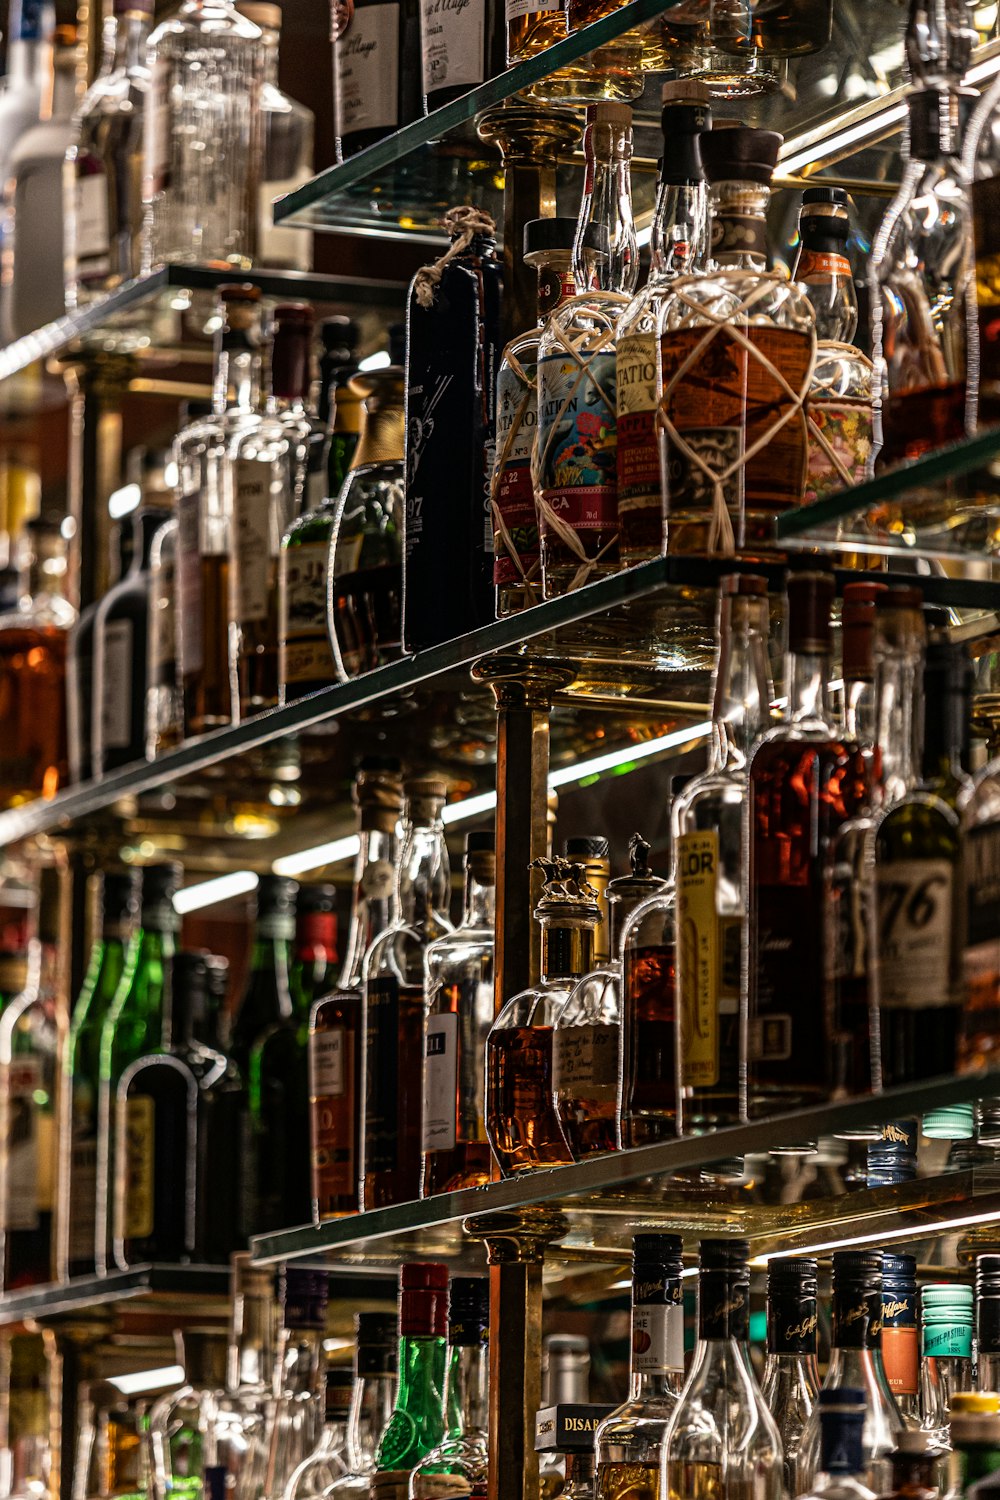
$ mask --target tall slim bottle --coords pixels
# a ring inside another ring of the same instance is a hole
[[[412,1470],[445,1437],[444,1391],[446,1339],[448,1324],[448,1270],[444,1264],[418,1262],[401,1265],[399,1277],[399,1379],[395,1407],[379,1443],[371,1486],[372,1500],[405,1500]]]
[[[796,1494],[796,1465],[803,1429],[816,1404],[820,1383],[816,1355],[818,1316],[817,1309],[817,1263],[813,1259],[781,1259],[769,1261],[767,1287],[767,1354],[761,1385],[763,1398],[777,1425],[782,1444],[785,1485],[789,1495]]]
[[[290,1265],[278,1279],[282,1326],[278,1341],[274,1383],[274,1404],[271,1412],[265,1494],[273,1496],[283,1495],[294,1471],[314,1450],[322,1418],[323,1352],[329,1288],[327,1272]]]
[[[345,1499],[369,1500],[371,1478],[375,1471],[375,1457],[378,1443],[394,1410],[396,1390],[399,1346],[397,1316],[378,1313],[360,1313],[353,1316],[356,1338],[354,1362],[355,1382],[348,1428],[346,1457],[348,1469],[346,1474],[335,1482],[329,1492]]]
[[[917,1309],[918,1301],[915,1258],[910,1254],[882,1251],[882,1324],[881,1353],[886,1378],[905,1426],[911,1429],[919,1427],[921,1419],[920,1392],[920,1353]]]
[[[975,1304],[976,1389],[980,1391],[1000,1391],[1000,1254],[983,1254],[976,1258]]]

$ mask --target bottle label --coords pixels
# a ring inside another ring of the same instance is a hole
[[[329,1030],[315,1031],[311,1034],[308,1051],[310,1090],[312,1100],[343,1097],[345,1089],[345,1069],[344,1064],[346,1036],[344,1027],[337,1027]]]
[[[424,1152],[455,1149],[457,1134],[456,1128],[458,1073],[458,1016],[452,1012],[430,1016],[427,1023],[424,1092],[423,1148]]]
[[[133,683],[134,629],[132,620],[119,619],[106,623],[103,632],[103,673],[101,710],[103,743],[106,749],[128,750],[132,739],[132,705]]]
[[[880,968],[880,1004],[888,1008],[917,1009],[948,1005],[954,1001],[950,980],[951,961],[953,866],[946,860],[916,859],[876,862]]]
[[[971,1358],[972,1348],[972,1336],[971,1325],[967,1323],[955,1324],[942,1323],[923,1326],[923,1354],[925,1358],[950,1357]]]
[[[281,632],[285,653],[285,683],[295,683],[334,679],[335,669],[327,632],[327,573],[329,546],[324,541],[281,549]]]
[[[536,366],[532,363],[521,365],[522,376],[505,361],[498,376],[497,401],[497,451],[503,458],[493,486],[493,500],[503,524],[497,527],[495,542],[494,582],[497,587],[518,583],[523,575],[537,578],[539,554],[538,524],[531,470],[531,460],[537,426]],[[519,568],[513,554],[515,549],[520,562]]]
[[[142,1239],[152,1234],[154,1218],[154,1177],[155,1107],[152,1097],[135,1094],[124,1100],[124,1211],[121,1218],[123,1239]],[[120,1119],[122,1101],[119,1101]]]
[[[965,886],[965,948],[963,958],[964,995],[963,1038],[963,1060],[971,1064],[990,1060],[1000,1047],[1000,825],[990,823],[970,828],[966,836],[964,872]]]
[[[333,1198],[356,1198],[358,1191],[357,1132],[358,1103],[355,1078],[356,1038],[345,1027],[312,1033],[309,1044],[310,1067],[312,1071],[312,1158],[314,1193],[322,1213],[326,1200]],[[337,1038],[335,1062],[332,1047],[327,1046],[327,1038]]]
[[[916,1395],[919,1388],[919,1364],[918,1331],[915,1323],[906,1326],[885,1324],[882,1335],[882,1360],[890,1390],[897,1395]]]
[[[816,251],[803,247],[798,260],[795,278],[799,283],[809,285],[821,285],[838,276],[850,279],[852,275],[850,264],[846,256],[835,253]]]
[[[808,468],[803,503],[813,503],[824,496],[849,484],[860,483],[865,477],[871,458],[873,442],[873,419],[871,402],[861,399],[824,397],[810,397],[807,403],[809,430]],[[849,477],[845,481],[841,467]]]
[[[87,158],[88,175],[77,177],[75,185],[75,208],[77,273],[82,279],[102,277],[110,270],[109,251],[110,247],[107,179],[103,169],[94,170],[98,165],[95,158]]]
[[[270,551],[270,467],[267,463],[244,459],[235,461],[234,468],[236,595],[239,625],[267,622],[270,598],[271,558]]]
[[[617,475],[619,512],[654,508],[659,512],[662,504],[659,448],[656,430],[656,411],[658,402],[659,348],[655,332],[624,335],[617,342],[617,416],[618,420]]]
[[[770,1298],[768,1314],[767,1348],[769,1353],[784,1354],[814,1354],[816,1349],[818,1320],[815,1297],[794,1297],[786,1301],[778,1297]]]
[[[398,53],[399,3],[354,6],[354,0],[341,0],[334,8],[337,85],[335,93],[335,108],[338,137],[375,129],[396,129],[398,125],[399,58]]]
[[[577,361],[557,353],[538,361],[539,395],[538,446],[543,497],[561,521],[577,531],[613,531],[617,529],[617,501],[615,479],[616,449],[616,418],[615,356],[613,351],[596,354],[586,363],[582,376]]]
[[[181,671],[184,677],[200,673],[204,666],[202,587],[200,547],[200,508],[198,491],[192,488],[181,493],[178,500],[178,540],[177,563],[180,632],[179,637]]]
[[[681,1289],[679,1283],[672,1290],[675,1294],[674,1299],[665,1303],[634,1303],[632,1310],[632,1352],[631,1361],[633,1372],[652,1375],[661,1375],[684,1370],[684,1316]]]
[[[177,675],[176,615],[175,610],[177,572],[174,553],[164,546],[153,585],[150,604],[149,686],[175,688]]]
[[[6,1086],[8,1093],[7,1156],[3,1214],[3,1226],[6,1231],[36,1229],[39,1224],[39,1169],[40,1163],[39,1108],[35,1098],[43,1083],[40,1061],[36,1058],[14,1056],[7,1070]]]
[[[714,1272],[706,1274],[702,1271],[699,1287],[699,1336],[702,1340],[735,1338],[742,1341],[748,1337],[749,1321],[749,1284],[741,1280],[732,1279],[725,1273]]]
[[[677,920],[678,978],[680,989],[681,1022],[682,1084],[691,1087],[709,1087],[719,1082],[719,1022],[718,1018],[720,938],[717,918],[716,893],[719,853],[718,833],[711,831],[684,834],[678,839],[676,872],[677,886]]]
[[[425,95],[445,87],[473,87],[483,82],[485,13],[484,0],[421,0],[421,51],[423,67],[423,88]]]
[[[881,1293],[873,1293],[866,1297],[854,1289],[834,1290],[832,1308],[833,1346],[839,1348],[862,1349],[881,1348],[882,1325],[881,1304]]]
[[[505,10],[506,20],[510,23],[528,15],[558,11],[564,9],[561,0],[506,0]]]
[[[158,57],[154,63],[150,88],[144,135],[145,175],[144,195],[147,201],[165,192],[171,186],[172,124],[171,93],[173,80],[173,65],[168,59]]]
[[[620,1028],[616,1025],[596,1023],[586,1025],[557,1027],[553,1036],[553,1093],[568,1098],[597,1101],[617,1097]]]
[[[366,982],[366,1073],[364,1170],[366,1174],[396,1170],[399,1158],[398,1072],[399,1068],[400,995],[398,983],[394,977],[379,977]]]

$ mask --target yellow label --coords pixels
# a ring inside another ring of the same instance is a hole
[[[154,1101],[149,1096],[136,1095],[128,1098],[126,1105],[126,1122],[124,1239],[146,1238],[152,1234],[154,1219],[154,1152],[155,1118]]]
[[[684,1086],[703,1087],[715,1085],[719,1078],[719,1038],[718,1005],[720,944],[716,905],[716,886],[718,866],[718,835],[713,831],[688,833],[679,837],[676,860],[677,882],[677,960],[681,1023],[681,1073]]]

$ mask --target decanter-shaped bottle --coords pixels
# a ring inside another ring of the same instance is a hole
[[[906,1428],[915,1430],[921,1424],[919,1331],[917,1312],[918,1301],[915,1258],[910,1254],[882,1251],[882,1322],[881,1353],[886,1379]]]
[[[618,1089],[618,1130],[622,1149],[675,1137],[678,1129],[678,1095],[676,1069],[676,897],[673,882],[661,882],[660,890],[646,898],[631,913],[624,924],[621,947],[622,974],[621,1059]],[[648,857],[648,845],[642,861]]]
[[[399,1275],[399,1378],[394,1410],[380,1438],[371,1483],[371,1494],[385,1500],[400,1500],[408,1493],[410,1473],[445,1437],[444,1387],[448,1320],[448,1270],[444,1264],[424,1262],[402,1264]]]
[[[922,1340],[921,1379],[921,1425],[939,1451],[950,1446],[949,1421],[953,1396],[960,1391],[971,1391],[973,1384],[972,1344],[973,1322],[973,1288],[959,1284],[931,1284],[922,1286],[920,1299]]]
[[[358,1313],[354,1319],[356,1341],[354,1362],[355,1380],[347,1432],[347,1472],[332,1484],[329,1491],[345,1500],[349,1497],[368,1500],[378,1443],[393,1413],[396,1395],[399,1344],[397,1316],[377,1313]]]
[[[803,1429],[817,1402],[820,1386],[816,1352],[818,1319],[817,1308],[817,1265],[815,1259],[772,1259],[768,1265],[767,1296],[767,1353],[761,1384],[763,1398],[777,1426],[782,1444],[785,1486],[789,1495],[796,1494],[796,1462]]]
[[[301,1500],[326,1494],[348,1472],[347,1437],[353,1390],[353,1374],[350,1368],[330,1365],[324,1373],[323,1420],[315,1446],[308,1456],[294,1469],[284,1489],[284,1500]]]
[[[282,1327],[279,1333],[274,1371],[273,1402],[270,1414],[265,1495],[284,1495],[295,1471],[315,1452],[323,1420],[324,1367],[323,1340],[325,1332],[328,1295],[328,1273],[289,1265],[279,1278],[279,1300],[282,1311]],[[315,1493],[310,1479],[303,1483],[300,1493]],[[346,1447],[346,1410],[342,1438]]]
[[[450,1496],[481,1496],[487,1483],[487,1449],[489,1420],[488,1355],[489,1317],[489,1280],[484,1277],[453,1277],[450,1283],[447,1362],[444,1396],[446,1437],[417,1464],[410,1477],[409,1500],[437,1500],[445,1489]]]
[[[865,1416],[864,1390],[860,1388],[840,1387],[819,1392],[818,1411],[820,1427],[820,1452],[819,1471],[806,1494],[810,1499],[823,1497],[827,1500],[872,1500],[873,1492],[867,1485],[862,1435]]]

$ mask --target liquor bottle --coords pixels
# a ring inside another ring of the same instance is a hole
[[[815,1259],[772,1259],[768,1265],[767,1296],[767,1354],[761,1385],[763,1398],[778,1428],[782,1446],[785,1485],[788,1495],[796,1494],[796,1463],[803,1430],[817,1402],[820,1386],[816,1353],[818,1320],[817,1307],[817,1265]]]
[[[418,271],[410,287],[407,309],[405,508],[403,595],[403,642],[406,652],[415,652],[474,630],[492,621],[493,532],[489,510],[489,486],[496,446],[496,382],[502,347],[503,267],[496,254],[495,228],[489,216],[470,208],[459,208],[445,216],[452,243],[439,262]],[[449,589],[441,591],[442,573],[449,578]]]
[[[550,1475],[557,1487],[553,1490],[547,1489],[543,1479],[541,1494],[557,1493],[565,1500],[597,1500],[597,1467],[593,1435],[611,1413],[611,1408],[605,1405],[561,1402],[539,1409],[536,1419],[535,1448],[540,1457],[540,1473]]]
[[[70,311],[82,309],[98,297],[139,276],[141,267],[143,141],[145,114],[150,101],[150,74],[145,60],[153,18],[153,0],[114,0],[112,18],[106,28],[103,66],[74,113],[72,142],[66,155],[63,182],[66,301]]]
[[[950,1500],[965,1495],[981,1481],[988,1480],[1000,1470],[1000,1400],[994,1392],[985,1393],[955,1393],[950,1425],[950,1444],[953,1456],[948,1495]]]
[[[190,1452],[192,1436],[206,1434],[214,1424],[214,1409],[224,1401],[229,1337],[224,1329],[192,1329],[174,1331],[174,1340],[177,1362],[184,1370],[184,1384],[155,1401],[146,1418],[145,1444],[148,1448],[152,1474],[150,1499],[161,1500],[166,1494],[196,1490],[201,1495],[204,1476],[200,1472],[197,1477],[185,1475],[186,1461]],[[91,1452],[87,1493],[100,1493],[101,1482],[99,1467],[103,1456],[99,1432]]]
[[[328,1299],[328,1273],[289,1265],[278,1278],[282,1324],[277,1346],[274,1380],[274,1403],[269,1422],[269,1443],[265,1491],[266,1495],[283,1495],[295,1470],[314,1452],[319,1435],[323,1412],[321,1397],[324,1382],[323,1349]]]
[[[633,909],[623,926],[621,945],[622,978],[621,1063],[617,1109],[619,1141],[623,1149],[677,1136],[678,1109],[676,1063],[676,891],[672,882],[658,881],[659,887]],[[648,845],[640,844],[633,855],[633,871],[649,876]]]
[[[843,710],[841,722],[846,738],[861,748],[872,767],[873,796],[878,797],[881,757],[878,741],[878,703],[875,685],[874,646],[876,607],[881,595],[889,591],[886,585],[864,580],[845,584],[842,597],[841,620],[841,661],[843,685]]]
[[[397,1320],[396,1316],[377,1313],[355,1313],[354,1387],[347,1433],[346,1457],[347,1471],[330,1486],[329,1494],[346,1499],[369,1500],[371,1478],[375,1471],[375,1456],[378,1442],[392,1414],[395,1402],[398,1355]]]
[[[818,1412],[820,1432],[820,1454],[818,1471],[813,1482],[805,1493],[810,1499],[823,1497],[827,1500],[872,1500],[873,1491],[868,1487],[862,1435],[865,1418],[865,1393],[862,1388],[842,1387],[818,1392]]]
[[[920,589],[910,586],[895,586],[876,597],[872,651],[874,663],[877,712],[876,742],[879,748],[882,806],[887,808],[900,799],[918,780],[921,751],[919,697],[922,692],[925,648],[927,633]]]
[[[172,904],[183,874],[179,865],[170,863],[147,866],[142,873],[142,898],[139,924],[129,943],[121,979],[105,1018],[100,1039],[100,1069],[98,1099],[98,1149],[95,1239],[95,1257],[99,1274],[114,1267],[114,1191],[124,1163],[124,1144],[117,1138],[115,1102],[118,1085],[126,1069],[136,1060],[161,1045],[163,1013],[169,1002],[173,959],[181,921]]]
[[[713,271],[667,296],[663,311],[662,392],[657,419],[664,432],[662,464],[666,490],[668,551],[676,553],[713,552],[764,546],[773,541],[776,515],[801,503],[807,474],[808,440],[803,407],[815,353],[815,315],[807,296],[794,282],[767,270],[766,210],[781,137],[773,132],[738,127],[701,134],[700,151],[711,199]],[[735,310],[752,304],[752,320],[745,326]],[[707,363],[718,373],[706,378]]]
[[[944,1452],[936,1446],[933,1436],[925,1431],[907,1431],[899,1433],[897,1450],[891,1455],[891,1481],[889,1489],[890,1500],[933,1500],[942,1493],[942,1478],[950,1468]]]
[[[504,71],[506,64],[506,41],[503,8],[491,8],[481,0],[458,10],[434,0],[421,0],[420,19],[423,104],[425,114],[434,111]]]
[[[313,236],[299,229],[274,225],[273,202],[308,181],[314,174],[315,117],[312,111],[283,92],[279,86],[278,69],[282,19],[281,6],[250,0],[236,0],[235,9],[245,19],[260,28],[263,40],[263,68],[260,104],[262,115],[262,156],[257,193],[256,262],[268,268],[307,272],[312,268]]]
[[[996,1391],[1000,1385],[1000,1254],[983,1254],[976,1257],[975,1298],[975,1386],[978,1391]]]
[[[255,239],[264,117],[260,105],[265,68],[265,49],[260,29],[237,14],[228,0],[183,0],[178,10],[152,32],[147,55],[152,76],[152,106],[146,113],[144,137],[144,195],[143,270],[148,272],[168,262],[214,261],[247,270],[256,257]]]
[[[320,384],[319,415],[321,423],[332,433],[327,456],[327,479],[323,494],[328,504],[335,501],[346,478],[360,435],[361,402],[359,394],[350,388],[350,380],[357,374],[358,350],[360,331],[356,322],[344,315],[336,315],[323,321],[319,328],[324,348],[320,360]]]
[[[352,793],[358,810],[360,845],[356,861],[350,926],[344,966],[337,987],[315,1002],[309,1023],[309,1077],[313,1218],[316,1223],[360,1208],[361,1140],[364,1126],[363,1015],[362,967],[365,954],[389,924],[398,850],[395,829],[403,807],[398,761],[363,761]]]
[[[507,66],[532,57],[568,35],[567,19],[564,7],[553,0],[505,0]]]
[[[633,1236],[631,1381],[629,1396],[594,1432],[597,1500],[621,1500],[626,1494],[637,1500],[657,1500],[664,1438],[684,1380],[684,1333],[682,1240],[676,1235],[645,1234]]]
[[[190,737],[231,722],[235,711],[228,634],[231,561],[234,543],[231,488],[225,481],[225,463],[232,438],[253,416],[259,404],[260,358],[260,290],[247,284],[220,288],[222,314],[216,338],[213,406],[211,416],[197,419],[182,428],[174,445],[178,474],[178,645],[184,696],[185,730]]]
[[[908,147],[900,186],[875,235],[868,263],[875,401],[874,428],[877,462],[882,466],[914,459],[928,450],[964,437],[966,416],[966,298],[973,254],[970,206],[960,163],[962,132],[976,95],[960,87],[975,36],[971,27],[955,25],[956,6],[927,11],[920,0],[911,0],[906,31],[906,64],[913,87],[908,95]]]
[[[744,919],[744,815],[747,803],[748,769],[754,745],[769,726],[772,694],[768,656],[768,600],[766,579],[750,574],[724,576],[719,585],[718,648],[709,767],[690,781],[673,803],[672,816],[676,829],[675,872],[678,929],[684,936],[677,949],[677,970],[681,1131],[702,1134],[746,1117],[746,1060],[741,1054],[740,968]]]
[[[102,599],[96,598],[81,610],[69,632],[67,647],[66,682],[66,707],[68,726],[68,754],[71,783],[77,784],[93,777],[92,755],[94,702],[94,663],[96,622]],[[114,528],[116,533],[112,546],[109,579],[119,580],[127,574],[132,560],[132,522],[127,518]]]
[[[639,253],[632,207],[630,164],[633,152],[632,110],[629,105],[620,103],[600,103],[588,106],[583,143],[585,166],[583,193],[574,243],[574,273],[577,286],[583,290],[595,285],[599,290],[633,295],[639,275]],[[591,226],[597,229],[599,238],[603,241],[602,228],[607,234],[608,254],[597,263],[595,280],[590,280],[593,270],[590,257]]]
[[[492,1161],[485,1129],[485,1046],[494,1018],[494,975],[496,858],[494,833],[470,833],[466,839],[464,908],[459,927],[432,943],[425,953],[424,1106],[420,1196],[485,1185],[491,1178]]]
[[[5,1482],[12,1496],[24,1497],[32,1494],[43,1497],[50,1493],[53,1454],[51,1437],[50,1372],[45,1342],[35,1334],[23,1334],[11,1336],[5,1362],[5,1382],[9,1387],[5,1461],[8,1476]]]
[[[0,806],[9,807],[40,797],[51,797],[66,784],[68,774],[66,700],[65,689],[68,633],[77,613],[65,596],[67,581],[66,542],[56,524],[36,519],[27,524],[17,609],[0,616],[0,702],[4,704],[6,726],[0,758]]]
[[[651,236],[650,276],[621,317],[616,343],[617,434],[617,481],[621,558],[626,567],[661,555],[664,549],[664,526],[656,413],[662,389],[660,356],[661,312],[667,292],[677,277],[702,271],[708,246],[707,198],[699,146],[700,135],[712,127],[708,91],[703,85],[686,80],[663,83],[661,119],[664,143]]]
[[[757,7],[748,0],[738,0],[737,4],[722,6],[685,6],[664,13],[658,24],[661,53],[660,67],[670,69],[676,76],[695,79],[717,96],[735,98],[771,93],[781,87],[784,73],[779,60],[754,44],[753,19]],[[817,8],[810,5],[809,14]]]
[[[804,499],[807,504],[847,485],[862,482],[872,459],[872,363],[853,343],[858,323],[858,303],[852,272],[846,252],[851,229],[846,191],[822,186],[805,190],[799,218],[799,247],[791,276],[813,306],[816,321],[817,355],[807,403],[809,438],[808,465]]]
[[[178,745],[183,738],[183,690],[177,646],[179,627],[177,616],[177,575],[178,519],[172,516],[159,529],[153,539],[150,554],[148,614],[148,638],[145,717],[145,755],[149,761]]]
[[[961,763],[968,730],[972,669],[965,647],[932,641],[927,645],[923,678],[924,715],[922,773],[915,787],[888,809],[877,827],[875,850],[878,907],[882,1049],[885,1084],[897,1084],[952,1071],[959,1064],[963,1011],[960,921],[962,838],[957,805],[971,786]]]
[[[314,1448],[293,1470],[284,1489],[285,1500],[301,1500],[326,1494],[336,1482],[348,1473],[347,1438],[353,1390],[353,1375],[349,1368],[330,1365],[325,1369],[323,1397],[323,1421]]]
[[[662,1493],[674,1500],[691,1493],[703,1493],[704,1486],[754,1493],[761,1500],[777,1500],[784,1494],[781,1445],[776,1425],[763,1400],[748,1352],[749,1292],[748,1241],[738,1240],[702,1240],[699,1253],[699,1332],[693,1363],[676,1405],[664,1442]]]
[[[315,1001],[330,994],[337,980],[337,892],[333,884],[319,883],[300,886],[297,896],[294,952],[289,973],[289,983],[296,1013],[310,1015]]]
[[[828,712],[826,699],[831,643],[830,611],[834,589],[833,575],[809,570],[788,575],[788,654],[785,675],[788,704],[785,721],[766,733],[751,757],[749,777],[749,911],[744,964],[748,985],[749,1047],[749,1109],[754,1117],[827,1099],[838,1082],[837,1026],[843,1003],[836,925],[830,921],[828,893],[834,874],[838,837],[844,825],[871,804],[869,768],[860,749],[840,739]],[[850,1093],[871,1091],[875,1056],[858,1051],[862,1074],[848,1081]]]
[[[882,1329],[881,1352],[886,1379],[906,1428],[914,1429],[920,1426],[920,1363],[917,1303],[916,1261],[913,1255],[882,1251]]]
[[[103,1026],[120,981],[139,908],[139,877],[135,870],[107,872],[102,879],[99,935],[93,946],[84,982],[73,1010],[63,1061],[64,1085],[61,1096],[59,1187],[60,1218],[57,1227],[57,1277],[95,1275],[95,1225],[97,1181],[100,1043]]]
[[[864,1391],[865,1413],[862,1437],[863,1459],[866,1484],[879,1495],[886,1491],[890,1477],[888,1457],[904,1424],[887,1382],[881,1356],[881,1257],[878,1252],[845,1250],[833,1253],[832,1348],[823,1390],[860,1388]],[[798,1493],[808,1493],[819,1469],[820,1457],[819,1408],[815,1408],[802,1431],[797,1463]]]
[[[443,1403],[448,1312],[448,1273],[446,1265],[429,1262],[409,1262],[399,1268],[399,1379],[394,1410],[379,1441],[371,1483],[371,1494],[382,1500],[401,1500],[408,1492],[409,1475],[421,1460],[444,1439],[446,1430]]]
[[[915,1118],[904,1121],[890,1121],[882,1124],[880,1140],[868,1144],[867,1159],[866,1186],[871,1187],[888,1186],[915,1180],[917,1173],[918,1122]],[[914,1371],[916,1370],[916,1315],[914,1306],[909,1309],[913,1319]],[[916,1374],[914,1373],[914,1392],[916,1389]],[[898,1402],[905,1416],[903,1404]]]
[[[401,653],[401,616],[405,451],[404,378],[402,368],[394,367],[358,375],[350,384],[366,401],[361,435],[337,507],[331,534],[327,575],[327,623],[338,679],[342,681],[397,659]]]
[[[766,60],[800,56],[820,50],[829,44],[832,32],[833,12],[832,0],[819,0],[819,4],[808,0],[764,0],[763,4],[753,5],[753,36],[755,48]]]
[[[419,13],[416,0],[391,0],[388,12],[366,0],[350,5],[331,0],[331,32],[334,54],[334,121],[338,161],[342,160],[391,135],[421,115],[421,73],[417,53],[419,45]]]
[[[589,1402],[591,1361],[590,1341],[583,1335],[556,1333],[548,1336],[543,1340],[542,1359],[542,1400],[546,1405],[563,1404],[585,1404]]]
[[[553,1090],[553,1043],[555,1018],[577,979],[591,970],[594,934],[600,919],[596,890],[585,881],[582,864],[557,857],[536,862],[545,882],[534,915],[541,928],[540,984],[511,998],[499,1013],[486,1042],[486,1131],[501,1174],[508,1177],[526,1170],[570,1163],[573,1159],[556,1111]]]
[[[960,1391],[971,1391],[973,1384],[972,1340],[973,1328],[973,1289],[965,1284],[929,1284],[922,1286],[920,1298],[922,1339],[921,1377],[921,1397],[922,1427],[939,1449],[949,1445],[949,1415],[954,1395]]]
[[[292,521],[281,539],[278,569],[279,654],[278,674],[281,702],[291,702],[332,683],[336,678],[336,667],[327,625],[327,594],[331,536],[334,529],[347,462],[358,441],[354,432],[349,454],[343,444],[339,445],[335,485],[333,451],[345,434],[335,431],[330,449],[330,489],[324,484],[320,502]],[[346,386],[336,400],[336,421],[339,428],[345,412],[358,422],[360,397]],[[320,404],[320,424],[322,426],[324,403]]]
[[[133,515],[134,552],[128,572],[102,599],[95,618],[93,681],[94,705],[91,722],[91,763],[95,777],[143,758],[146,746],[146,712],[152,554],[153,543],[170,513],[157,509],[141,509]]]
[[[610,911],[607,893],[611,875],[610,848],[608,839],[602,835],[574,835],[564,840],[563,853],[566,858],[581,865],[584,880],[597,892],[597,902],[600,918],[594,937],[592,948],[592,958],[595,967],[604,966],[611,957],[610,936]]]
[[[13,0],[8,11],[6,73],[0,93],[0,183],[8,179],[11,153],[21,135],[36,124],[40,117],[45,80],[51,75],[55,7],[50,0]]]
[[[306,410],[310,381],[310,354],[314,315],[309,306],[294,303],[276,308],[274,341],[271,353],[271,385],[262,414],[248,419],[233,438],[224,472],[231,488],[233,540],[229,630],[232,674],[238,686],[238,714],[241,719],[277,704],[279,696],[278,562],[282,537],[300,511],[306,484],[311,425]]]
[[[489,1420],[488,1355],[490,1287],[487,1277],[453,1277],[450,1284],[448,1323],[448,1351],[444,1390],[445,1436],[415,1467],[410,1477],[409,1500],[438,1500],[444,1490],[450,1495],[483,1496],[487,1481],[487,1449]]]
[[[423,1135],[423,1080],[420,1065],[424,1025],[424,957],[431,943],[451,930],[447,915],[450,878],[447,849],[441,815],[447,793],[446,783],[435,776],[411,777],[405,781],[404,837],[396,878],[391,925],[373,941],[363,960],[364,1092],[364,1126],[362,1140],[362,1207],[369,1209],[416,1199],[420,1193]]]
[[[124,1159],[115,1186],[115,1258],[122,1270],[143,1263],[225,1263],[237,1245],[240,1207],[238,1174],[245,1093],[237,1068],[229,1057],[197,1040],[208,1005],[208,967],[202,954],[181,952],[173,958],[171,989],[165,997],[159,1048],[135,1060],[123,1073],[116,1092],[116,1139],[124,1144]]]
[[[994,759],[975,776],[971,790],[962,797],[960,811],[964,850],[959,899],[962,907],[962,959],[963,1016],[959,1044],[960,1062],[963,1072],[992,1067],[1000,1044],[997,1009],[1000,992],[1000,953],[997,942],[996,890],[994,876],[1000,856],[1000,764]],[[981,1102],[979,1141],[995,1140],[997,1111],[995,1102]]]
[[[261,877],[258,888],[250,975],[233,1019],[230,1051],[249,1087],[247,1114],[248,1141],[244,1163],[244,1226],[247,1233],[260,1233],[307,1222],[310,1212],[307,1053],[308,1011],[298,1010],[289,982],[289,968],[295,932],[296,882],[272,875]]]
[[[45,867],[40,871],[36,932],[29,946],[27,983],[21,993],[8,1001],[0,1015],[0,1258],[3,1290],[47,1283],[53,1279],[55,1242],[53,1225],[57,1172],[57,1080],[60,1050],[64,1044],[65,980],[61,923],[61,874],[57,867]]]

